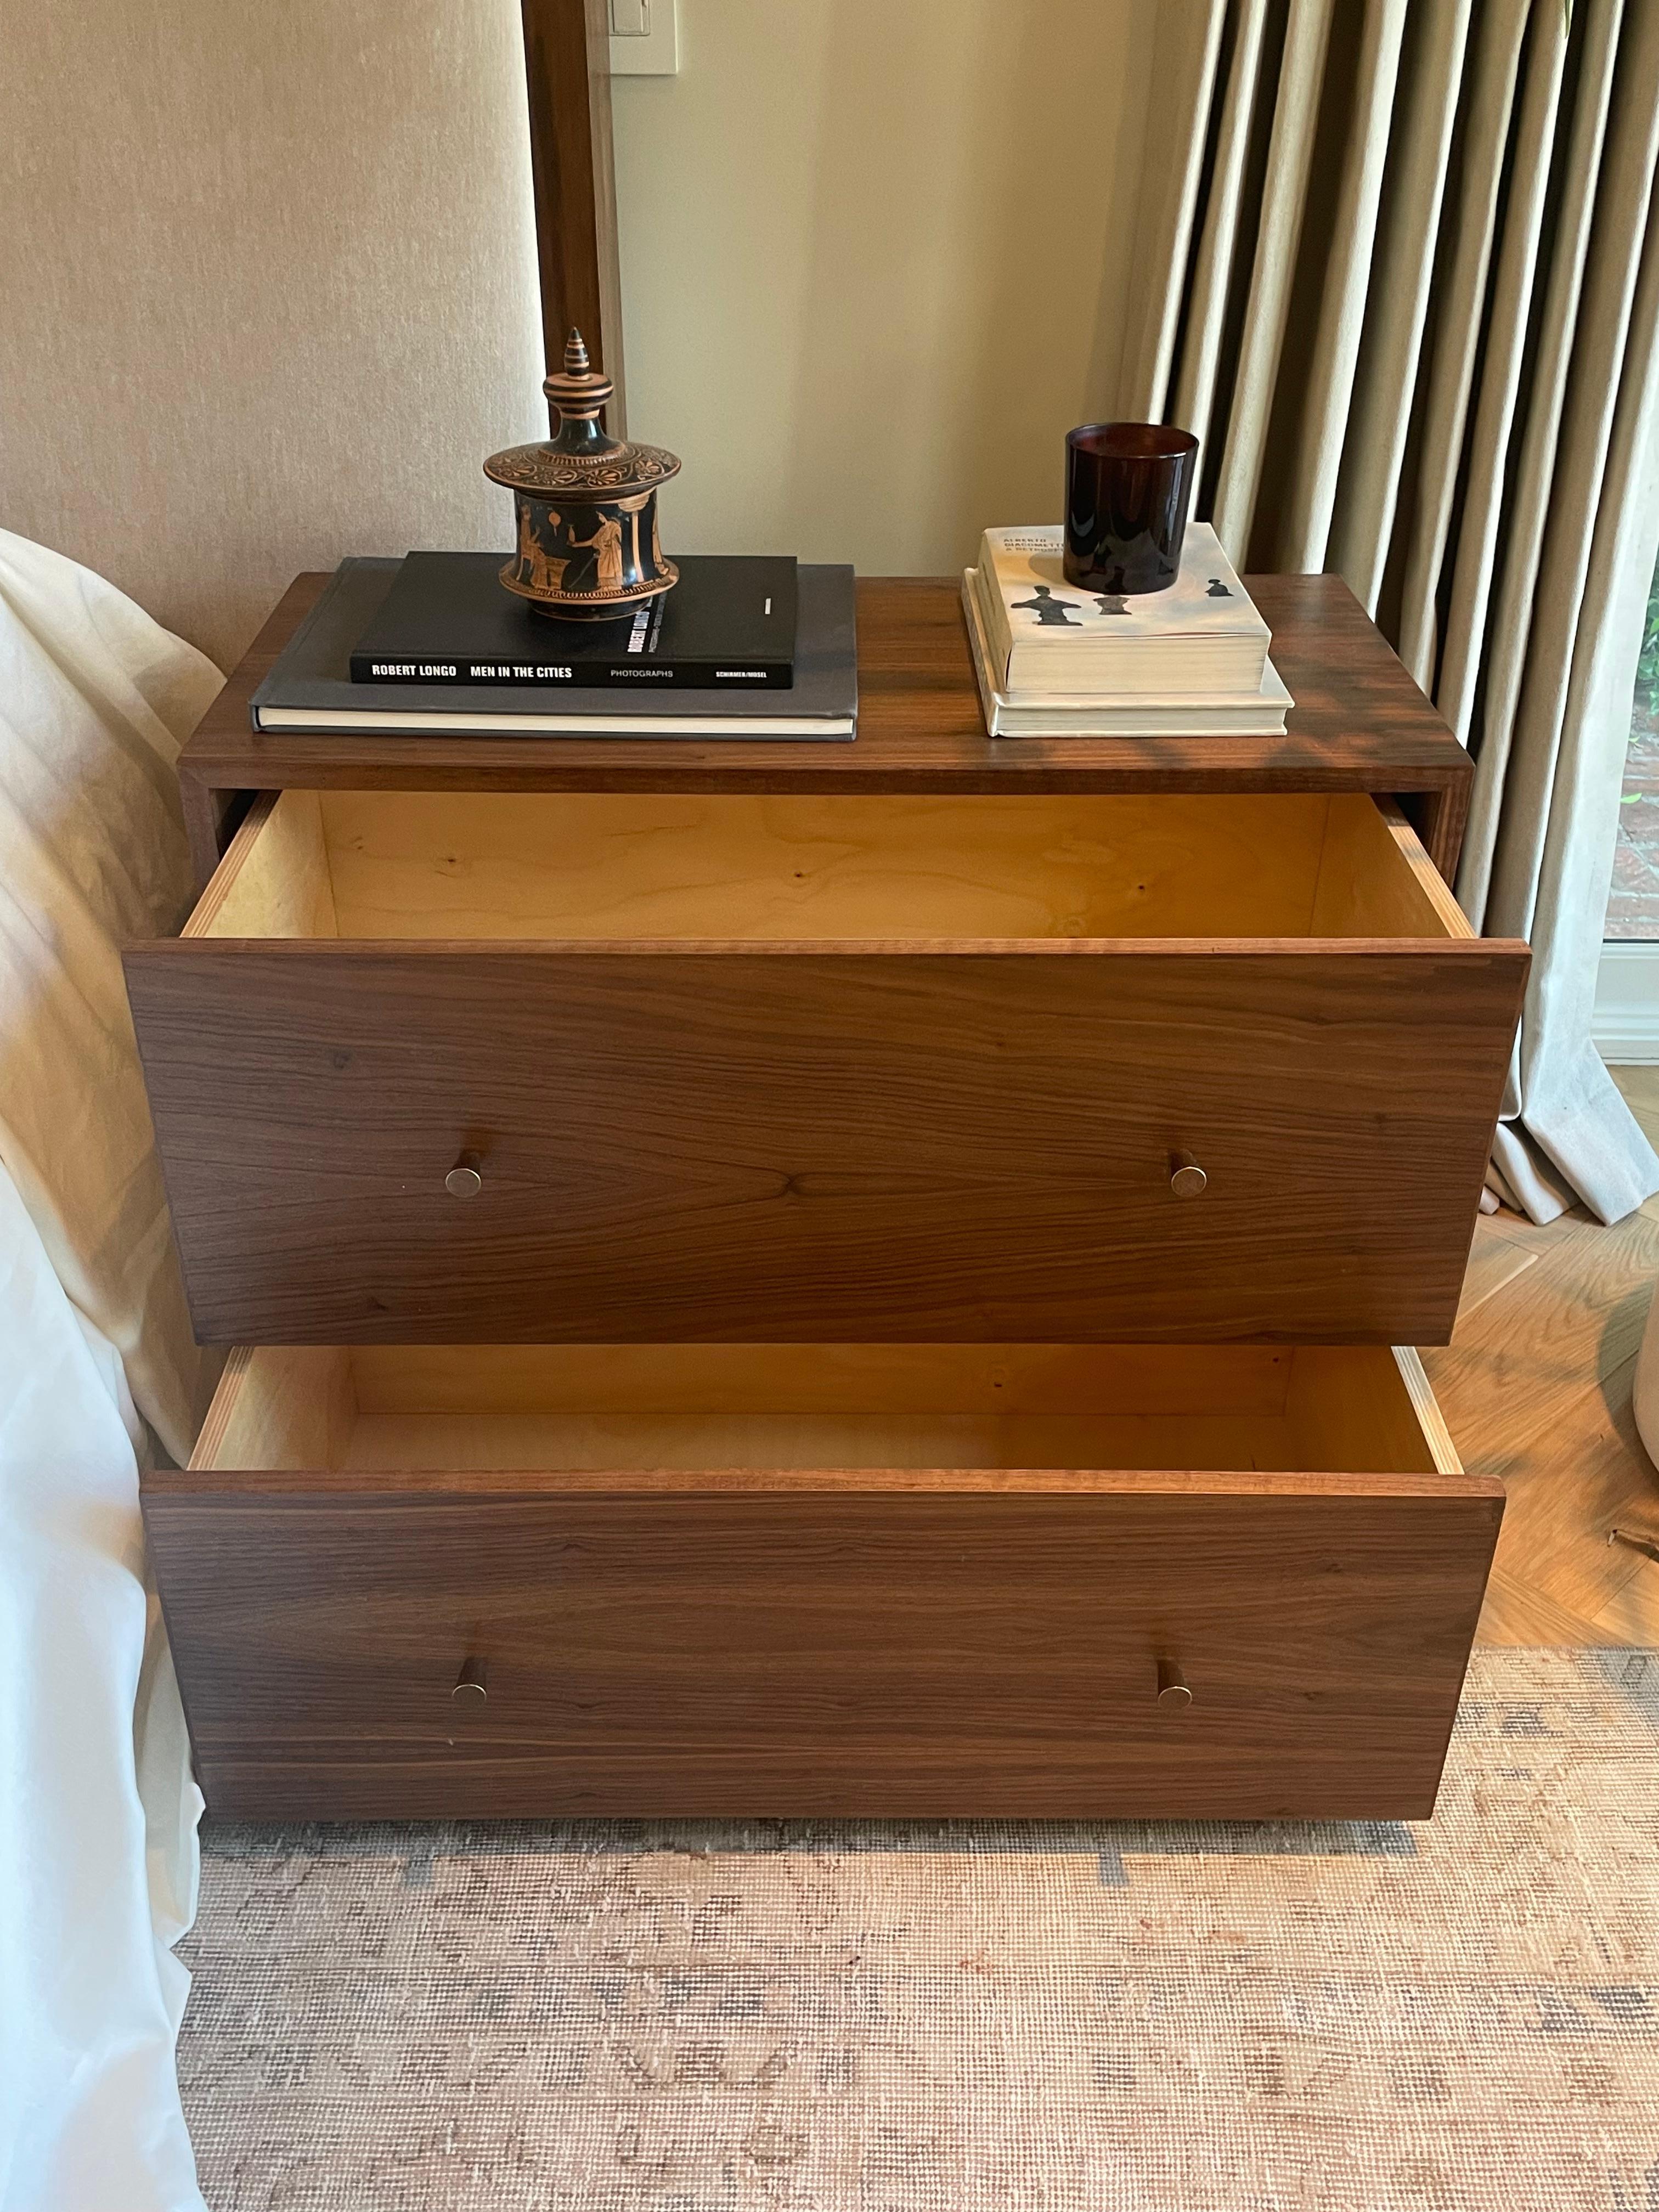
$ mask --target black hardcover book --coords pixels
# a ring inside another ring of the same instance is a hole
[[[357,557],[343,561],[251,698],[250,720],[255,732],[443,733],[447,736],[568,735],[578,739],[778,739],[848,742],[855,735],[857,704],[856,611],[854,573],[850,566],[802,565],[799,570],[799,629],[794,684],[787,692],[732,688],[714,694],[681,686],[641,694],[621,688],[352,683],[349,672],[349,654],[379,615],[403,562],[398,560]]]
[[[678,585],[623,618],[606,623],[555,620],[536,611],[501,586],[499,553],[410,552],[403,562],[380,613],[365,630],[350,655],[349,675],[357,683],[628,690],[643,693],[670,688],[746,691],[793,687],[797,617],[797,562],[789,556],[685,556]]]

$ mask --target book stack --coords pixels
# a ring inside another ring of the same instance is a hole
[[[550,620],[501,588],[500,554],[414,552],[403,560],[347,559],[251,700],[254,730],[580,735],[585,737],[729,738],[848,741],[856,734],[857,691],[853,569],[771,557],[686,556],[677,586],[620,620],[605,623]]]
[[[984,533],[978,567],[963,573],[963,604],[987,728],[991,736],[1273,735],[1284,733],[1291,697],[1267,655],[1271,635],[1206,523],[1187,527],[1179,578],[1164,592],[1132,597],[1089,592],[1065,580],[1061,526],[989,530]]]

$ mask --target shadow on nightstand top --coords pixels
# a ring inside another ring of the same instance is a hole
[[[252,732],[248,698],[328,580],[313,573],[296,579],[182,753],[180,775],[210,791],[301,787],[529,789],[874,792],[1108,792],[1115,790],[1368,790],[1443,794],[1438,811],[1462,822],[1471,767],[1468,756],[1339,577],[1252,575],[1244,580],[1273,632],[1273,658],[1297,702],[1284,737],[988,739],[983,729],[956,580],[861,578],[859,586],[860,721],[855,744],[586,738],[582,737]]]

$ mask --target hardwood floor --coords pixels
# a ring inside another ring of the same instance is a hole
[[[1635,1358],[1659,1269],[1659,1197],[1623,1222],[1605,1228],[1581,1210],[1540,1228],[1508,1212],[1480,1219],[1452,1345],[1424,1352],[1424,1361],[1466,1467],[1504,1480],[1510,1498],[1479,1634],[1493,1644],[1659,1645],[1659,1563],[1607,1539],[1613,1527],[1659,1540],[1659,1474],[1636,1437],[1631,1405]],[[1614,1070],[1619,1085],[1649,1134],[1659,1144],[1659,1066]]]

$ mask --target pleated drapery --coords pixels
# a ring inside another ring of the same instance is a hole
[[[1140,252],[1145,310],[1137,354],[1126,363],[1125,411],[1190,427],[1204,444],[1199,502],[1241,568],[1342,574],[1476,760],[1474,799],[1456,890],[1477,928],[1531,940],[1535,962],[1492,1156],[1495,1188],[1540,1221],[1580,1198],[1611,1221],[1659,1188],[1659,1164],[1590,1043],[1590,1019],[1645,601],[1659,542],[1659,0],[1185,0],[1163,13],[1157,79],[1169,109],[1151,127],[1175,152]]]

